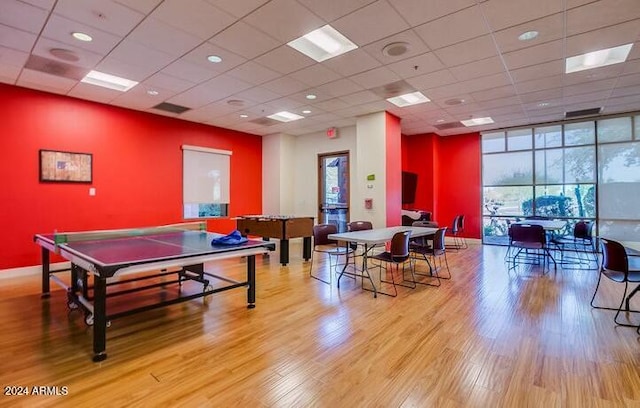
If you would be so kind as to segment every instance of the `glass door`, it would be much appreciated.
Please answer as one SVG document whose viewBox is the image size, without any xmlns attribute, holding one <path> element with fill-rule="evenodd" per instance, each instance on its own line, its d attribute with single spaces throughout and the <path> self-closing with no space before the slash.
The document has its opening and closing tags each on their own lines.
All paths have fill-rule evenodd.
<svg viewBox="0 0 640 408">
<path fill-rule="evenodd" d="M 318 180 L 319 192 L 319 208 L 318 219 L 320 223 L 333 224 L 337 225 L 339 233 L 347 230 L 347 224 L 349 221 L 349 152 L 337 152 L 335 153 L 322 154 L 318 156 L 319 166 Z"/>
</svg>

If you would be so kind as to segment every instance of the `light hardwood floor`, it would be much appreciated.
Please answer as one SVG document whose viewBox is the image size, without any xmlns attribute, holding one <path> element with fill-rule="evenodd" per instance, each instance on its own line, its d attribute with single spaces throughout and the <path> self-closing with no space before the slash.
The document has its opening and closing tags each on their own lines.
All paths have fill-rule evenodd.
<svg viewBox="0 0 640 408">
<path fill-rule="evenodd" d="M 438 287 L 399 288 L 399 297 L 373 296 L 346 278 L 339 289 L 309 278 L 309 264 L 299 259 L 300 247 L 293 244 L 291 265 L 281 268 L 276 254 L 258 260 L 257 308 L 248 311 L 244 289 L 212 296 L 208 305 L 198 300 L 116 320 L 107 331 L 107 360 L 99 364 L 91 362 L 91 333 L 79 312 L 68 313 L 63 291 L 56 289 L 49 300 L 40 300 L 38 276 L 0 281 L 0 385 L 4 386 L 68 386 L 67 396 L 0 396 L 0 406 L 145 407 L 186 406 L 259 407 L 609 407 L 640 406 L 640 341 L 635 329 L 613 326 L 613 312 L 592 309 L 589 303 L 597 277 L 597 270 L 562 270 L 542 275 L 538 268 L 522 267 L 508 273 L 503 258 L 505 248 L 474 245 L 463 251 L 448 253 L 453 278 Z M 214 266 L 232 274 L 244 274 L 245 263 L 236 259 Z M 617 305 L 621 292 L 607 282 L 600 300 Z"/>
</svg>

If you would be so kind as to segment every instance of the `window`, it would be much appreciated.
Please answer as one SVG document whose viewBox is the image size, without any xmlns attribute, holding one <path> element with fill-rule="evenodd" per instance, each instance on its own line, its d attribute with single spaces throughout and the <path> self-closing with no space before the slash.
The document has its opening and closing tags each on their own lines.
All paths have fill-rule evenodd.
<svg viewBox="0 0 640 408">
<path fill-rule="evenodd" d="M 231 152 L 194 146 L 183 145 L 183 215 L 185 219 L 201 218 L 224 217 L 228 215 L 229 197 L 230 160 Z"/>
</svg>

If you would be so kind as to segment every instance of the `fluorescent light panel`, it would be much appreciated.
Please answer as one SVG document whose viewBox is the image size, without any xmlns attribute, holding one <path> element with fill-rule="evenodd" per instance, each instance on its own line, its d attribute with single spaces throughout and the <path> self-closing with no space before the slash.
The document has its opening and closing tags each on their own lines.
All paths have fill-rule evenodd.
<svg viewBox="0 0 640 408">
<path fill-rule="evenodd" d="M 359 47 L 339 32 L 329 25 L 326 25 L 288 43 L 289 46 L 304 54 L 318 62 L 324 61 L 352 50 Z"/>
<path fill-rule="evenodd" d="M 267 116 L 268 118 L 276 120 L 283 122 L 288 122 L 303 119 L 304 117 L 300 115 L 286 111 L 283 111 Z"/>
<path fill-rule="evenodd" d="M 465 126 L 468 127 L 477 126 L 481 125 L 494 123 L 493 119 L 490 117 L 485 117 L 481 118 L 474 118 L 467 120 L 463 120 L 459 121 Z"/>
<path fill-rule="evenodd" d="M 80 81 L 82 82 L 103 87 L 124 92 L 127 91 L 138 84 L 138 82 L 130 80 L 116 76 L 92 70 Z"/>
<path fill-rule="evenodd" d="M 566 59 L 565 73 L 571 73 L 620 63 L 625 61 L 631 49 L 633 44 L 627 44 L 621 46 L 599 50 L 588 53 L 570 57 Z"/>
<path fill-rule="evenodd" d="M 420 92 L 416 90 L 416 92 L 406 94 L 386 99 L 391 103 L 399 107 L 409 106 L 423 103 L 430 102 L 430 99 Z"/>
</svg>

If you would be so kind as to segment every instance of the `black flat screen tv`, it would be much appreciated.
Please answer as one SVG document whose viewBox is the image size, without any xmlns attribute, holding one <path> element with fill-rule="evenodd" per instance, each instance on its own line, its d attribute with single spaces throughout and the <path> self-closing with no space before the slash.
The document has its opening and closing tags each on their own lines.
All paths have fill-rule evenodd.
<svg viewBox="0 0 640 408">
<path fill-rule="evenodd" d="M 415 196 L 416 192 L 418 175 L 414 173 L 402 171 L 402 204 L 413 204 L 415 201 Z"/>
</svg>

